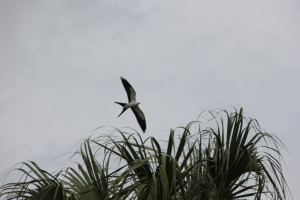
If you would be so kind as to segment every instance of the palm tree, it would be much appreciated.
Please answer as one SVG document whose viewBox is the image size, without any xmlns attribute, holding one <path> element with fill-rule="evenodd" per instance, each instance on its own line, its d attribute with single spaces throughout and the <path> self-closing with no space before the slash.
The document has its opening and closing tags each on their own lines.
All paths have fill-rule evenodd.
<svg viewBox="0 0 300 200">
<path fill-rule="evenodd" d="M 63 199 L 74 200 L 85 199 L 89 200 L 100 199 L 132 199 L 167 200 L 172 199 L 207 200 L 262 199 L 276 199 L 283 200 L 287 198 L 288 188 L 282 171 L 280 148 L 284 146 L 277 137 L 263 131 L 256 120 L 244 117 L 242 108 L 231 113 L 223 110 L 219 112 L 213 111 L 208 112 L 209 120 L 191 122 L 186 126 L 171 130 L 168 141 L 160 141 L 153 137 L 143 139 L 137 132 L 129 133 L 118 130 L 113 134 L 86 140 L 78 153 L 84 162 L 77 164 L 78 168 L 69 168 L 58 173 L 51 174 L 41 169 L 33 162 L 26 163 L 19 169 L 24 175 L 19 182 L 3 184 L 0 195 L 6 199 Z"/>
</svg>

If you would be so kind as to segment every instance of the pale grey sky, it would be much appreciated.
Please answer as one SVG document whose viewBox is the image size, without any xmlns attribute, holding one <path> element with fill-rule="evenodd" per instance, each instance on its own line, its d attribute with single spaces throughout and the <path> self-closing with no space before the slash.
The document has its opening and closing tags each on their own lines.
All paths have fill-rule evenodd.
<svg viewBox="0 0 300 200">
<path fill-rule="evenodd" d="M 65 153 L 77 150 L 81 140 L 89 136 L 89 132 L 99 126 L 130 127 L 140 130 L 132 112 L 127 112 L 118 119 L 121 108 L 113 101 L 126 101 L 127 97 L 118 76 L 123 76 L 134 86 L 147 120 L 148 129 L 145 136 L 157 136 L 162 138 L 168 135 L 169 129 L 184 125 L 190 121 L 195 120 L 200 112 L 206 109 L 225 108 L 232 106 L 244 106 L 246 115 L 257 119 L 266 131 L 276 134 L 286 145 L 290 152 L 283 154 L 289 170 L 288 178 L 294 198 L 300 197 L 300 174 L 297 168 L 300 164 L 300 135 L 298 131 L 300 120 L 300 36 L 300 2 L 296 0 L 241 0 L 192 1 L 166 0 L 162 1 L 114 0 L 91 1 L 68 0 L 34 1 L 0 0 L 0 165 L 0 172 L 21 161 L 33 160 L 46 169 L 60 169 L 61 163 L 54 159 Z"/>
</svg>

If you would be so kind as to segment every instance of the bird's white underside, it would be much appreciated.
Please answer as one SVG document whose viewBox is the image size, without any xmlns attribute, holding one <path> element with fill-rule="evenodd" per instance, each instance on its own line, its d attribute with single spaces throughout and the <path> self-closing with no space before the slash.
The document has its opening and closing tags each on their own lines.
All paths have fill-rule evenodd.
<svg viewBox="0 0 300 200">
<path fill-rule="evenodd" d="M 132 101 L 128 103 L 123 107 L 128 108 L 132 108 L 139 105 L 141 103 L 134 101 Z"/>
<path fill-rule="evenodd" d="M 145 119 L 145 117 L 143 113 L 139 107 L 137 106 L 141 103 L 134 101 L 132 101 L 128 103 L 123 107 L 128 108 L 130 108 L 134 110 L 139 116 L 141 119 Z"/>
</svg>

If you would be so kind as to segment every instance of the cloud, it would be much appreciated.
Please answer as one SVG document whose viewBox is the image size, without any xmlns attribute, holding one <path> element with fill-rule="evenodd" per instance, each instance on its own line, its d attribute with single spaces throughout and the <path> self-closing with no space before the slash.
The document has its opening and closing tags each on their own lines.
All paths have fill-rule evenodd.
<svg viewBox="0 0 300 200">
<path fill-rule="evenodd" d="M 299 24 L 300 15 L 298 2 L 293 0 L 241 1 L 236 0 L 218 1 L 137 1 L 133 0 L 124 2 L 115 0 L 97 1 L 51 1 L 45 2 L 32 0 L 24 2 L 8 1 L 1 1 L 0 8 L 1 45 L 0 50 L 0 114 L 1 150 L 0 159 L 4 161 L 0 168 L 5 169 L 19 161 L 38 158 L 42 165 L 46 162 L 40 155 L 50 159 L 60 155 L 59 151 L 51 152 L 51 147 L 64 151 L 72 150 L 67 145 L 87 137 L 90 130 L 102 125 L 121 127 L 127 126 L 139 129 L 131 112 L 117 119 L 120 109 L 112 102 L 126 100 L 126 96 L 118 77 L 122 75 L 128 79 L 136 89 L 141 106 L 145 113 L 148 125 L 148 133 L 152 135 L 168 135 L 169 129 L 186 123 L 197 118 L 197 114 L 203 109 L 233 105 L 243 105 L 250 116 L 258 119 L 266 130 L 274 132 L 284 139 L 291 152 L 299 151 L 299 137 L 296 131 L 298 126 L 300 109 L 297 87 L 300 83 L 299 76 L 300 29 Z M 292 154 L 297 163 L 300 163 L 297 155 Z"/>
</svg>

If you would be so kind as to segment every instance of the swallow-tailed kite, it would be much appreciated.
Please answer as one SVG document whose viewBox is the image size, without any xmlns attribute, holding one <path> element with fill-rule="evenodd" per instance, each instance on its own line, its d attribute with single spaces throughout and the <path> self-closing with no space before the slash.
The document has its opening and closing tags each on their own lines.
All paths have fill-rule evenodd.
<svg viewBox="0 0 300 200">
<path fill-rule="evenodd" d="M 134 89 L 126 79 L 122 77 L 120 77 L 123 85 L 126 91 L 128 98 L 128 103 L 114 102 L 122 106 L 123 108 L 122 112 L 120 113 L 118 117 L 123 113 L 129 108 L 131 108 L 143 132 L 145 132 L 146 128 L 146 122 L 144 114 L 140 108 L 138 106 L 140 103 L 136 101 L 136 93 Z"/>
</svg>

